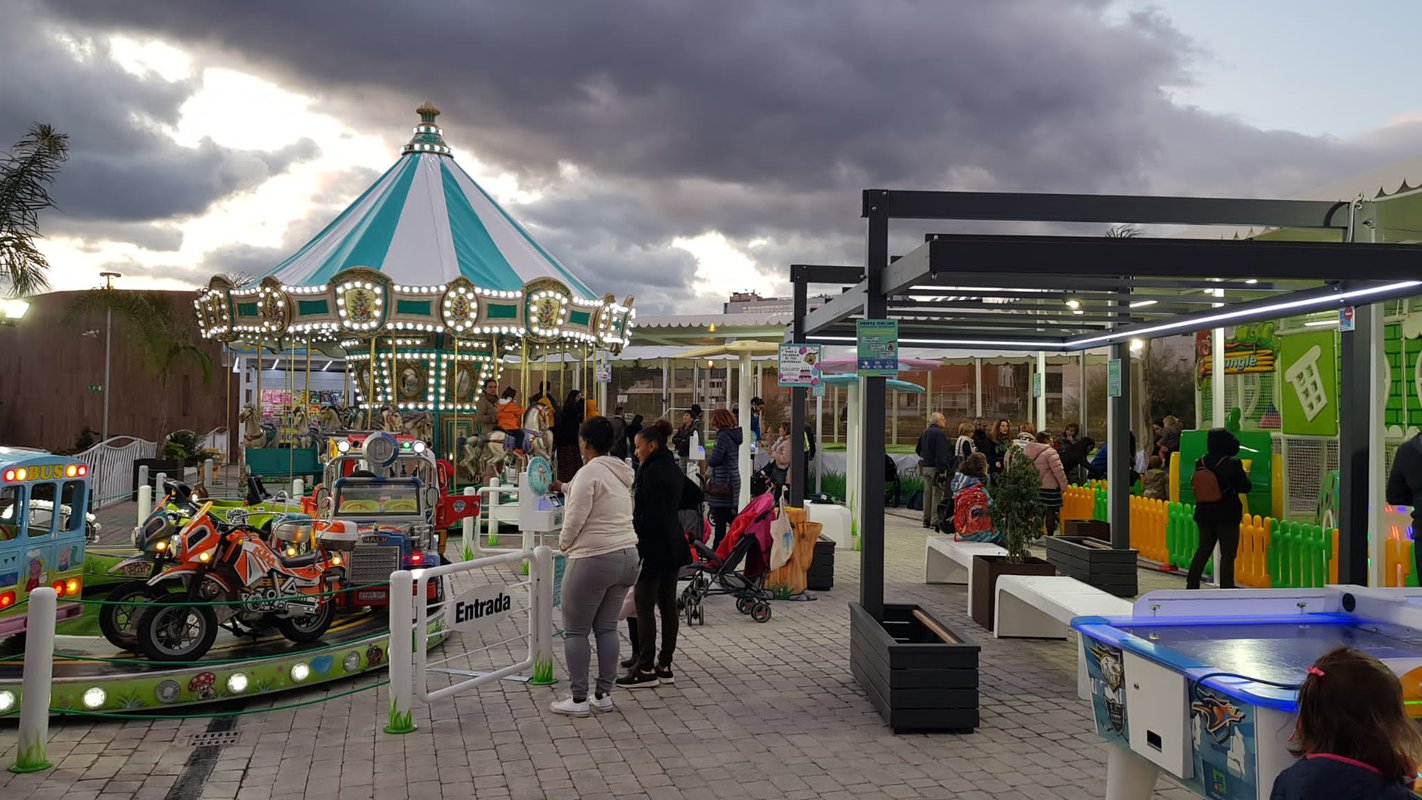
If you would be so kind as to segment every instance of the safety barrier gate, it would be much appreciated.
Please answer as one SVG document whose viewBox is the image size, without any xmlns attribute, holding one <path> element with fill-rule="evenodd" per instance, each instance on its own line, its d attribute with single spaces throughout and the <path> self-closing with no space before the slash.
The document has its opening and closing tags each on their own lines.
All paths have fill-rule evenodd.
<svg viewBox="0 0 1422 800">
<path fill-rule="evenodd" d="M 413 709 L 415 701 L 428 703 L 527 671 L 531 674 L 530 684 L 553 684 L 552 626 L 554 553 L 549 547 L 541 546 L 413 571 L 400 570 L 391 576 L 390 705 L 386 733 L 408 733 L 414 730 Z M 430 668 L 522 642 L 527 646 L 525 658 L 434 689 L 429 686 Z M 527 579 L 510 583 L 479 584 L 452 595 L 447 587 L 443 602 L 425 603 L 431 581 L 503 565 L 513 565 L 531 561 Z M 448 640 L 439 660 L 429 661 L 429 645 L 432 639 L 445 639 L 455 633 L 478 644 L 465 650 Z M 510 623 L 519 627 L 515 635 L 486 643 L 486 635 L 502 625 L 505 631 Z M 445 621 L 431 630 L 431 617 Z M 525 595 L 526 603 L 518 605 L 515 595 Z"/>
</svg>

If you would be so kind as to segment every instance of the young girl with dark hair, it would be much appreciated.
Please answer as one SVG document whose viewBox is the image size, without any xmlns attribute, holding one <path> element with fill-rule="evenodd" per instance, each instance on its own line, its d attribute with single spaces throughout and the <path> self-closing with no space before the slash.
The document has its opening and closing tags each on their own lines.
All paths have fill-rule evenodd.
<svg viewBox="0 0 1422 800">
<path fill-rule="evenodd" d="M 1270 800 L 1407 800 L 1422 756 L 1422 734 L 1406 712 L 1401 681 L 1394 672 L 1376 658 L 1346 646 L 1327 653 L 1309 667 L 1298 696 L 1298 710 L 1293 753 L 1301 759 L 1276 777 Z"/>
</svg>

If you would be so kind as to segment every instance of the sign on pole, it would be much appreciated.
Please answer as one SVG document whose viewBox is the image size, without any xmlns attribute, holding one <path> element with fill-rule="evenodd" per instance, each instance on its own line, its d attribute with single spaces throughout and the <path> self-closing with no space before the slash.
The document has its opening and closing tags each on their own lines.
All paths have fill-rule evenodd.
<svg viewBox="0 0 1422 800">
<path fill-rule="evenodd" d="M 1122 397 L 1122 360 L 1118 358 L 1113 358 L 1108 361 L 1108 384 L 1107 389 L 1108 397 Z"/>
<path fill-rule="evenodd" d="M 1351 332 L 1355 330 L 1355 307 L 1351 306 L 1347 306 L 1339 309 L 1339 328 L 1340 332 Z"/>
<path fill-rule="evenodd" d="M 514 605 L 507 587 L 499 585 L 484 585 L 473 588 L 454 599 L 447 607 L 445 612 L 447 626 L 452 630 L 468 633 L 485 631 L 493 628 L 501 622 L 510 618 Z"/>
<path fill-rule="evenodd" d="M 899 363 L 898 342 L 898 321 L 889 319 L 862 319 L 856 321 L 857 347 L 857 373 L 862 376 L 897 376 Z"/>
<path fill-rule="evenodd" d="M 778 386 L 784 388 L 813 388 L 821 384 L 821 362 L 823 358 L 823 346 L 819 344 L 792 344 L 780 345 L 778 360 Z"/>
<path fill-rule="evenodd" d="M 1044 392 L 1044 373 L 1039 371 L 1033 373 L 1033 397 L 1037 398 L 1042 396 Z"/>
</svg>

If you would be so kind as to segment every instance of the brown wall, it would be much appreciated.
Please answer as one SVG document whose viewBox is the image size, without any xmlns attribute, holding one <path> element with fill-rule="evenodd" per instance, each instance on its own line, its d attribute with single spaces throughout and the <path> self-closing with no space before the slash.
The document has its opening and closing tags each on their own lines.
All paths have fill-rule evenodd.
<svg viewBox="0 0 1422 800">
<path fill-rule="evenodd" d="M 80 292 L 58 292 L 31 298 L 28 314 L 13 326 L 0 327 L 0 445 L 39 447 L 52 450 L 71 448 L 78 433 L 87 425 L 98 434 L 102 429 L 103 393 L 90 392 L 89 385 L 104 383 L 105 314 L 101 311 L 88 313 L 66 323 L 67 310 Z M 190 429 L 204 434 L 218 426 L 236 427 L 237 377 L 221 367 L 221 344 L 205 341 L 200 344 L 214 362 L 212 382 L 204 387 L 200 368 L 185 363 L 171 372 L 167 385 L 167 426 L 162 426 L 162 392 L 158 378 L 149 372 L 137 347 L 129 347 L 123 325 L 116 317 L 113 325 L 110 412 L 110 436 L 129 435 L 155 441 L 173 430 Z M 197 342 L 191 292 L 162 292 L 173 306 L 174 321 L 189 328 Z M 224 405 L 228 396 L 223 378 L 232 382 L 231 424 Z M 89 330 L 98 331 L 96 336 L 83 336 Z"/>
</svg>

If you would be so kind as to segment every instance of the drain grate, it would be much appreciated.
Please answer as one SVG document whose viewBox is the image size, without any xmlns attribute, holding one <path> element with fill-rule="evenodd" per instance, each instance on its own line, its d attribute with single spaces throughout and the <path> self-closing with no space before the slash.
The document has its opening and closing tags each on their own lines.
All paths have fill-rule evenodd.
<svg viewBox="0 0 1422 800">
<path fill-rule="evenodd" d="M 241 731 L 231 730 L 227 731 L 206 732 L 194 734 L 189 743 L 192 747 L 235 745 L 240 742 Z"/>
</svg>

